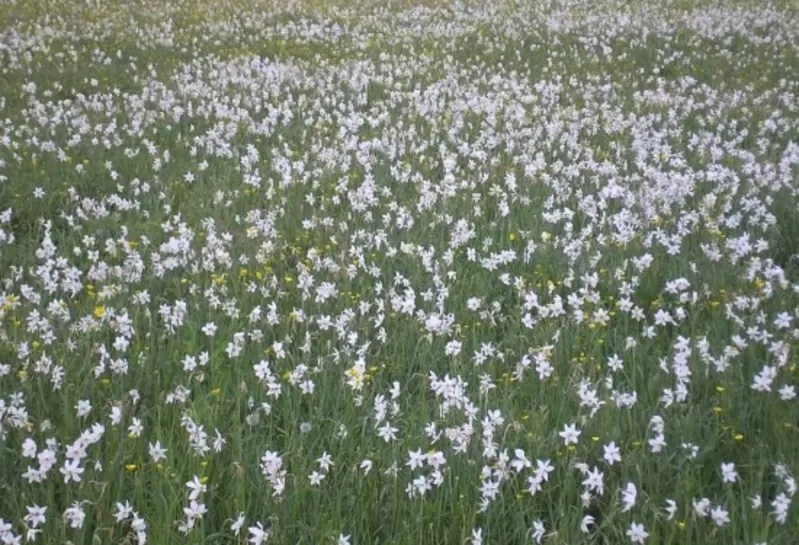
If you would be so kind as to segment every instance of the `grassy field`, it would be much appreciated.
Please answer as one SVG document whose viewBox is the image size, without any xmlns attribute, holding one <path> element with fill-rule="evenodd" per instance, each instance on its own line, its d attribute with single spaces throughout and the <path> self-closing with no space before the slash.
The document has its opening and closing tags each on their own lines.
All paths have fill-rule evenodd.
<svg viewBox="0 0 799 545">
<path fill-rule="evenodd" d="M 793 503 L 799 458 L 799 15 L 791 2 L 427 2 L 348 2 L 91 0 L 60 2 L 0 0 L 0 543 L 93 544 L 572 545 L 799 545 L 799 510 Z"/>
</svg>

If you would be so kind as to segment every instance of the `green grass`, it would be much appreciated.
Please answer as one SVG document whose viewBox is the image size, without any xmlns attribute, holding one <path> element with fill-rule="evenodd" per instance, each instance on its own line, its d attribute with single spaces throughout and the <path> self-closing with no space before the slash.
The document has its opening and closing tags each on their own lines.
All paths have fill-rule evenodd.
<svg viewBox="0 0 799 545">
<path fill-rule="evenodd" d="M 714 32 L 734 6 L 691 2 L 649 6 L 649 15 L 624 30 L 591 18 L 604 12 L 638 14 L 632 6 L 550 6 L 547 10 L 505 2 L 492 15 L 445 5 L 411 15 L 405 2 L 382 11 L 377 3 L 171 2 L 0 3 L 0 43 L 9 43 L 0 89 L 0 219 L 0 288 L 0 520 L 0 540 L 26 534 L 31 506 L 48 507 L 37 543 L 136 543 L 132 519 L 115 520 L 119 502 L 128 502 L 146 524 L 147 542 L 161 544 L 244 544 L 257 521 L 270 528 L 269 543 L 337 543 L 340 534 L 359 544 L 463 544 L 480 528 L 484 544 L 531 544 L 534 522 L 544 522 L 546 544 L 628 544 L 631 523 L 645 524 L 648 545 L 795 544 L 799 521 L 795 505 L 779 523 L 771 505 L 799 469 L 799 408 L 781 389 L 797 386 L 796 323 L 799 318 L 798 173 L 790 148 L 798 139 L 796 15 L 781 4 L 778 18 L 756 28 L 769 6 L 736 3 L 750 14 L 736 31 Z M 443 454 L 440 482 L 419 498 L 406 492 L 418 476 L 433 477 L 433 467 L 408 468 L 409 451 Z M 81 458 L 82 481 L 64 483 L 68 447 L 97 423 L 105 429 Z M 39 454 L 55 439 L 56 462 L 39 483 L 24 476 L 40 462 L 23 454 L 30 438 Z M 189 533 L 179 530 L 195 477 L 207 487 L 196 499 L 208 510 Z M 605 490 L 582 505 L 583 478 L 575 464 L 603 470 Z M 267 450 L 281 455 L 284 490 L 279 495 L 261 468 Z M 443 378 L 463 380 L 462 398 L 446 402 L 432 387 Z M 693 510 L 703 498 L 729 512 L 722 527 Z M 540 491 L 530 494 L 528 479 L 545 459 L 555 467 Z M 745 237 L 765 247 L 737 261 L 727 243 Z M 751 384 L 766 365 L 776 370 L 771 392 L 757 392 Z M 437 313 L 454 320 L 449 332 L 431 336 L 424 326 Z M 677 395 L 680 361 L 687 374 L 685 402 L 665 403 L 665 389 Z M 481 508 L 483 483 L 502 474 L 498 494 Z M 652 453 L 654 416 L 663 418 L 664 450 Z M 594 416 L 579 395 L 581 383 L 604 403 Z M 61 515 L 80 501 L 86 518 L 77 529 Z M 683 318 L 645 335 L 662 309 Z M 571 423 L 582 429 L 577 445 L 566 445 L 559 433 Z M 173 329 L 166 314 L 179 302 L 187 305 L 186 317 Z M 619 498 L 630 482 L 638 490 L 635 505 L 626 512 Z M 566 28 L 546 27 L 551 11 L 571 17 Z M 602 448 L 614 442 L 623 461 L 609 466 Z M 667 293 L 666 284 L 684 277 L 690 284 L 680 295 Z M 165 460 L 153 461 L 148 447 L 157 441 L 168 450 Z M 386 422 L 397 429 L 397 440 L 384 441 L 377 432 Z M 721 465 L 734 462 L 737 482 L 723 482 Z M 533 468 L 509 469 L 519 448 Z M 317 302 L 322 283 L 334 284 L 338 293 Z M 458 220 L 474 232 L 456 245 Z M 174 24 L 170 43 L 158 25 L 169 18 Z M 230 529 L 240 512 L 247 517 L 239 535 Z M 325 471 L 316 460 L 329 452 L 334 465 Z M 92 405 L 86 417 L 76 414 L 81 399 Z M 649 253 L 653 264 L 639 271 L 636 262 Z M 793 322 L 782 329 L 774 323 L 784 312 Z M 608 367 L 614 354 L 624 361 L 619 372 Z M 434 441 L 425 431 L 432 423 L 443 435 Z M 465 429 L 473 434 L 461 447 L 455 437 Z M 580 531 L 586 515 L 595 517 L 590 532 Z M 347 384 L 354 374 L 362 378 L 362 390 Z M 315 470 L 326 475 L 318 486 L 309 480 Z M 459 354 L 448 355 L 451 341 L 462 343 Z M 677 502 L 673 518 L 665 510 L 667 499 Z"/>
</svg>

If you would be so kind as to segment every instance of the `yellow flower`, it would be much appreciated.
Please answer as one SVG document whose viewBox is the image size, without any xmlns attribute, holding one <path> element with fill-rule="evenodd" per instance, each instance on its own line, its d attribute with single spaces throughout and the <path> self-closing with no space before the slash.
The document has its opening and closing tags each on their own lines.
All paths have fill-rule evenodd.
<svg viewBox="0 0 799 545">
<path fill-rule="evenodd" d="M 101 306 L 96 306 L 94 309 L 94 315 L 98 318 L 102 319 L 106 314 L 106 309 L 104 306 L 100 305 Z"/>
<path fill-rule="evenodd" d="M 137 465 L 135 464 L 129 464 L 125 466 L 125 467 L 128 472 L 135 472 L 137 469 Z"/>
<path fill-rule="evenodd" d="M 17 297 L 13 295 L 10 295 L 6 296 L 5 301 L 2 308 L 4 311 L 8 311 L 12 309 L 17 300 Z"/>
</svg>

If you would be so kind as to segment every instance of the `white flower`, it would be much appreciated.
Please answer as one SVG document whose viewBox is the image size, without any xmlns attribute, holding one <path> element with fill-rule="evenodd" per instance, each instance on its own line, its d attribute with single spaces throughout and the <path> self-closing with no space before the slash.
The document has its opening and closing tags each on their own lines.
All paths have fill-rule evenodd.
<svg viewBox="0 0 799 545">
<path fill-rule="evenodd" d="M 796 398 L 797 396 L 796 392 L 796 388 L 792 385 L 783 385 L 778 391 L 781 401 L 790 401 Z"/>
<path fill-rule="evenodd" d="M 722 477 L 724 483 L 733 483 L 737 481 L 738 475 L 734 463 L 722 463 L 721 466 Z"/>
<path fill-rule="evenodd" d="M 666 506 L 665 510 L 667 514 L 667 520 L 673 520 L 677 510 L 677 505 L 675 501 L 671 499 L 667 499 L 666 502 L 667 506 Z"/>
<path fill-rule="evenodd" d="M 604 475 L 596 465 L 593 469 L 585 472 L 586 477 L 582 483 L 586 487 L 587 491 L 591 491 L 600 496 L 604 494 Z"/>
<path fill-rule="evenodd" d="M 113 515 L 117 523 L 127 520 L 133 513 L 133 508 L 127 500 L 124 504 L 117 502 L 116 505 L 116 513 Z"/>
<path fill-rule="evenodd" d="M 30 527 L 36 528 L 46 522 L 46 516 L 47 506 L 42 507 L 35 504 L 31 506 L 26 506 L 27 514 L 22 518 Z"/>
<path fill-rule="evenodd" d="M 387 443 L 393 441 L 397 439 L 396 433 L 398 429 L 392 426 L 387 422 L 378 429 L 378 436 L 383 439 Z"/>
<path fill-rule="evenodd" d="M 545 527 L 543 521 L 537 520 L 533 522 L 533 527 L 531 530 L 531 538 L 537 543 L 535 544 L 540 544 L 544 536 L 545 532 Z"/>
<path fill-rule="evenodd" d="M 80 460 L 67 460 L 59 470 L 64 476 L 64 483 L 67 484 L 71 481 L 80 482 L 82 479 L 82 475 L 84 472 L 84 468 L 80 467 Z"/>
<path fill-rule="evenodd" d="M 728 511 L 721 506 L 717 506 L 711 509 L 710 515 L 713 521 L 716 525 L 720 527 L 725 525 L 730 522 Z"/>
<path fill-rule="evenodd" d="M 630 527 L 626 532 L 626 534 L 630 539 L 632 543 L 636 543 L 643 544 L 649 535 L 645 528 L 643 524 L 633 522 Z"/>
<path fill-rule="evenodd" d="M 236 520 L 231 524 L 230 529 L 236 536 L 239 536 L 242 527 L 245 521 L 245 516 L 243 512 L 240 512 L 238 515 Z"/>
<path fill-rule="evenodd" d="M 190 500 L 190 506 L 183 508 L 183 511 L 186 515 L 188 519 L 193 520 L 201 519 L 207 512 L 206 506 L 194 500 Z"/>
<path fill-rule="evenodd" d="M 477 528 L 472 530 L 471 545 L 483 545 L 483 533 L 482 528 Z"/>
<path fill-rule="evenodd" d="M 423 466 L 425 461 L 425 456 L 419 448 L 418 450 L 414 451 L 408 451 L 408 460 L 405 465 L 409 467 L 412 470 Z"/>
<path fill-rule="evenodd" d="M 186 483 L 186 487 L 190 489 L 189 496 L 189 500 L 195 500 L 199 498 L 201 494 L 205 493 L 207 488 L 205 484 L 202 483 L 199 477 L 195 475 L 192 480 Z"/>
<path fill-rule="evenodd" d="M 603 446 L 603 457 L 608 464 L 608 465 L 613 466 L 617 462 L 621 462 L 620 449 L 616 446 L 615 442 L 611 442 Z"/>
<path fill-rule="evenodd" d="M 316 460 L 320 467 L 324 471 L 328 471 L 334 464 L 332 460 L 332 456 L 327 452 L 325 451 L 321 457 Z"/>
<path fill-rule="evenodd" d="M 325 474 L 324 473 L 320 473 L 316 471 L 313 471 L 309 476 L 309 481 L 312 486 L 316 486 L 320 484 L 323 479 L 325 478 Z"/>
<path fill-rule="evenodd" d="M 270 533 L 268 529 L 264 529 L 262 523 L 257 522 L 255 526 L 248 527 L 248 532 L 250 536 L 248 542 L 252 545 L 261 545 L 267 541 Z"/>
<path fill-rule="evenodd" d="M 64 517 L 69 523 L 71 528 L 76 529 L 82 528 L 86 515 L 80 502 L 74 502 L 71 506 L 64 511 Z"/>
<path fill-rule="evenodd" d="M 625 489 L 622 492 L 622 507 L 621 511 L 626 512 L 632 509 L 636 502 L 637 494 L 637 490 L 635 486 L 632 482 L 628 482 Z"/>
<path fill-rule="evenodd" d="M 364 472 L 364 474 L 368 474 L 371 470 L 373 465 L 372 461 L 368 459 L 365 459 L 360 462 L 359 466 Z"/>
<path fill-rule="evenodd" d="M 576 424 L 568 424 L 570 425 L 565 425 L 563 430 L 559 434 L 564 440 L 565 445 L 576 444 L 578 443 L 578 439 L 581 434 L 581 430 L 577 429 Z"/>
<path fill-rule="evenodd" d="M 85 417 L 91 412 L 92 406 L 89 399 L 85 399 L 79 401 L 75 407 L 78 417 Z"/>
<path fill-rule="evenodd" d="M 216 324 L 212 322 L 208 322 L 202 327 L 202 331 L 206 336 L 210 337 L 214 335 L 218 328 L 217 328 Z"/>
<path fill-rule="evenodd" d="M 148 448 L 149 455 L 153 463 L 157 463 L 165 459 L 166 459 L 167 449 L 162 447 L 159 440 L 154 443 L 149 443 Z"/>
<path fill-rule="evenodd" d="M 458 355 L 461 351 L 462 347 L 462 343 L 456 340 L 452 340 L 447 343 L 445 347 L 445 355 L 454 357 Z"/>
</svg>

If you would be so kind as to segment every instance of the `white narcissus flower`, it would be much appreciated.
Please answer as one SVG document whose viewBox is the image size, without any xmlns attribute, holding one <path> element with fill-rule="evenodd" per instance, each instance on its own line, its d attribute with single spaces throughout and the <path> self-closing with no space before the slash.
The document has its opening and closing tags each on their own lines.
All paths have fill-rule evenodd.
<svg viewBox="0 0 799 545">
<path fill-rule="evenodd" d="M 645 529 L 644 525 L 639 523 L 633 522 L 630 526 L 626 533 L 630 540 L 634 544 L 641 544 L 645 543 L 646 539 L 648 538 L 649 534 Z"/>
</svg>

